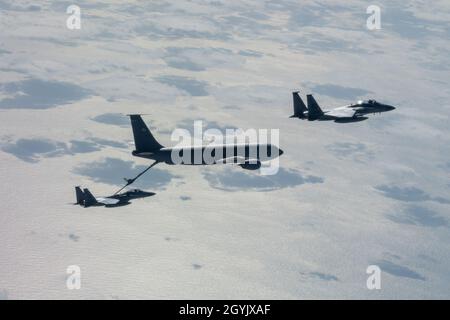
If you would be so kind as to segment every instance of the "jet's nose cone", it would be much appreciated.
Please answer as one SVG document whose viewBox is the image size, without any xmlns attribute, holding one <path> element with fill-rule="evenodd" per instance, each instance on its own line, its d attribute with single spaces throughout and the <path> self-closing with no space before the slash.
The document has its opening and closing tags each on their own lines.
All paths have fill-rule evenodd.
<svg viewBox="0 0 450 320">
<path fill-rule="evenodd" d="M 279 149 L 279 156 L 281 156 L 284 152 L 282 149 Z"/>
<path fill-rule="evenodd" d="M 397 109 L 393 106 L 387 105 L 389 106 L 386 106 L 387 111 L 391 111 Z"/>
</svg>

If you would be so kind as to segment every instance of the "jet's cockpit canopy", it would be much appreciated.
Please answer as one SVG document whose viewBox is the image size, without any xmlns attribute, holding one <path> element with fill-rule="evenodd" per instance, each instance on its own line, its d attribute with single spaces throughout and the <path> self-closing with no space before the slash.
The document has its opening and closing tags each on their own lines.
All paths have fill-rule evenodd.
<svg viewBox="0 0 450 320">
<path fill-rule="evenodd" d="M 367 104 L 373 105 L 377 103 L 377 101 L 372 99 L 366 101 L 360 100 L 357 102 L 358 105 Z"/>
<path fill-rule="evenodd" d="M 131 189 L 129 190 L 123 194 L 127 195 L 130 195 L 139 193 L 143 192 L 139 189 Z"/>
</svg>

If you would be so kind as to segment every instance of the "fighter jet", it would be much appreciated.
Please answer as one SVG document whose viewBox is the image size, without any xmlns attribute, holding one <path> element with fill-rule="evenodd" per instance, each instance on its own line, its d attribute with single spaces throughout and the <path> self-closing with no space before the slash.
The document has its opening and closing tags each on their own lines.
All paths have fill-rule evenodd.
<svg viewBox="0 0 450 320">
<path fill-rule="evenodd" d="M 142 119 L 140 115 L 128 115 L 130 116 L 135 144 L 135 150 L 131 152 L 133 156 L 155 160 L 155 164 L 158 163 L 190 165 L 205 165 L 234 163 L 247 170 L 255 170 L 261 168 L 261 162 L 268 161 L 276 158 L 283 154 L 283 151 L 276 146 L 271 144 L 225 144 L 202 146 L 164 147 L 154 137 Z M 208 162 L 203 156 L 197 161 L 186 161 L 186 159 L 194 159 L 196 153 L 204 155 L 206 152 L 209 156 Z M 173 156 L 176 155 L 180 161 L 174 161 Z M 127 182 L 132 183 L 134 179 L 128 179 Z"/>
<path fill-rule="evenodd" d="M 293 92 L 294 115 L 290 118 L 295 118 L 306 119 L 310 121 L 318 120 L 319 121 L 327 121 L 332 120 L 336 122 L 353 122 L 362 121 L 368 119 L 365 115 L 390 111 L 395 109 L 395 107 L 380 103 L 374 100 L 359 101 L 356 103 L 328 110 L 322 110 L 319 105 L 311 94 L 307 94 L 307 108 L 305 105 L 298 93 L 299 92 Z"/>
<path fill-rule="evenodd" d="M 122 193 L 111 196 L 105 197 L 94 197 L 90 191 L 86 188 L 82 191 L 80 186 L 75 187 L 76 195 L 76 204 L 80 205 L 84 207 L 97 206 L 113 207 L 122 206 L 130 204 L 130 200 L 139 198 L 143 198 L 155 195 L 155 193 L 151 192 L 147 192 L 137 189 L 132 190 Z"/>
</svg>

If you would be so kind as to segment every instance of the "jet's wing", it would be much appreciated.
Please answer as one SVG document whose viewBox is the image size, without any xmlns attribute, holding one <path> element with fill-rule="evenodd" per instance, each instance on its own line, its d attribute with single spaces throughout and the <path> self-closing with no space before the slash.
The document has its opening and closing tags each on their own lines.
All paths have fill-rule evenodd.
<svg viewBox="0 0 450 320">
<path fill-rule="evenodd" d="M 257 159 L 246 159 L 245 157 L 239 156 L 232 156 L 234 157 L 230 157 L 222 159 L 216 161 L 217 164 L 243 164 L 252 161 L 257 162 Z"/>
<path fill-rule="evenodd" d="M 326 116 L 327 115 L 339 118 L 351 118 L 355 116 L 356 111 L 352 109 L 348 108 L 343 108 L 341 109 L 333 109 L 326 112 Z"/>
<path fill-rule="evenodd" d="M 105 205 L 114 205 L 118 203 L 119 201 L 118 199 L 110 198 L 96 198 L 97 202 Z"/>
</svg>

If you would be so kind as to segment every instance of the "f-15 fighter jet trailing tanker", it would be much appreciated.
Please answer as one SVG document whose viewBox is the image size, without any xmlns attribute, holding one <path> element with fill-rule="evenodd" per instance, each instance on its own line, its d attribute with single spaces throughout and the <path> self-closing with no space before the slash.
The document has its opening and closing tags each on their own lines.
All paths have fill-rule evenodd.
<svg viewBox="0 0 450 320">
<path fill-rule="evenodd" d="M 290 117 L 293 118 L 306 119 L 310 121 L 328 121 L 332 120 L 336 122 L 356 122 L 366 120 L 365 115 L 385 112 L 390 111 L 395 109 L 395 107 L 385 104 L 380 103 L 374 100 L 359 101 L 355 103 L 348 105 L 327 110 L 322 110 L 311 93 L 307 95 L 307 105 L 306 107 L 298 92 L 293 92 L 293 98 L 294 114 Z"/>
</svg>

